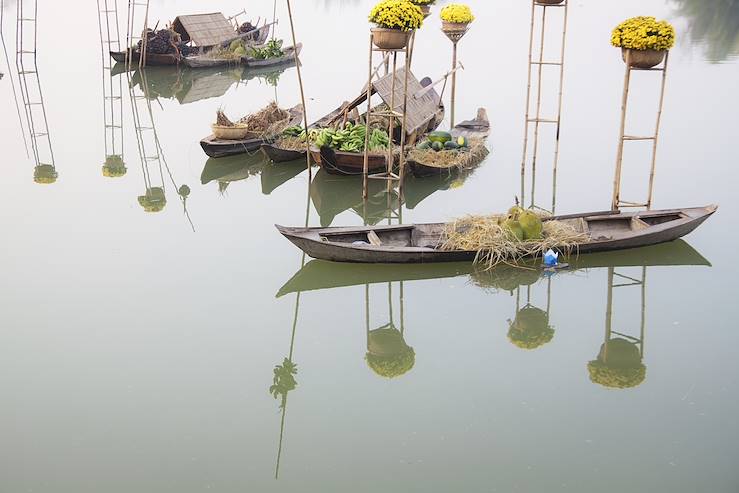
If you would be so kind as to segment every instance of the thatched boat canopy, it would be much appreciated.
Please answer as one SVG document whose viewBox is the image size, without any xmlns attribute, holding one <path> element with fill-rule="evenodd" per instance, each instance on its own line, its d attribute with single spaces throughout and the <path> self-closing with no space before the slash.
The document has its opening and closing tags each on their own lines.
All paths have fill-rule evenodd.
<svg viewBox="0 0 739 493">
<path fill-rule="evenodd" d="M 214 46 L 234 38 L 236 33 L 233 26 L 222 12 L 214 13 L 186 15 L 179 16 L 173 21 L 172 29 L 178 33 L 181 37 L 183 42 L 191 41 L 196 45 L 202 47 L 207 47 Z"/>
</svg>

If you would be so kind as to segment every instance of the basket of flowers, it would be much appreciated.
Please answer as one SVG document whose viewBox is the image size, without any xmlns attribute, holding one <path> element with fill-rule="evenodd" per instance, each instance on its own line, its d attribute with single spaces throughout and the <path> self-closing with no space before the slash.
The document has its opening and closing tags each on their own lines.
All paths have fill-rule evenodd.
<svg viewBox="0 0 739 493">
<path fill-rule="evenodd" d="M 614 338 L 603 344 L 596 359 L 589 362 L 587 366 L 590 378 L 592 382 L 608 388 L 623 389 L 636 387 L 643 383 L 646 377 L 646 367 L 643 363 L 640 351 L 634 343 L 621 338 Z"/>
<path fill-rule="evenodd" d="M 34 182 L 40 184 L 51 184 L 55 183 L 58 177 L 58 173 L 56 171 L 54 166 L 46 164 L 35 166 L 34 171 Z"/>
<path fill-rule="evenodd" d="M 123 161 L 122 156 L 118 155 L 110 155 L 106 157 L 105 162 L 102 167 L 102 172 L 104 177 L 108 177 L 112 178 L 121 177 L 125 175 L 127 171 L 125 164 Z"/>
<path fill-rule="evenodd" d="M 415 363 L 415 352 L 413 348 L 407 345 L 400 331 L 389 324 L 383 327 L 370 331 L 368 338 L 368 351 L 366 355 L 367 365 L 378 375 L 390 379 L 403 375 L 412 369 Z"/>
<path fill-rule="evenodd" d="M 475 18 L 469 6 L 462 4 L 449 4 L 442 9 L 440 13 L 440 17 L 442 21 L 442 30 L 446 33 L 455 33 L 466 32 L 470 23 L 474 21 Z"/>
<path fill-rule="evenodd" d="M 674 27 L 666 21 L 657 21 L 655 17 L 640 16 L 628 19 L 617 26 L 613 31 L 611 37 L 611 44 L 622 49 L 622 59 L 632 67 L 645 69 L 654 67 L 663 61 L 668 50 L 674 46 L 676 36 Z"/>
<path fill-rule="evenodd" d="M 431 7 L 437 0 L 411 0 L 411 2 L 420 8 L 425 18 L 429 16 L 431 12 Z"/>
<path fill-rule="evenodd" d="M 421 27 L 423 22 L 424 16 L 419 6 L 407 0 L 384 0 L 373 7 L 368 20 L 377 26 L 371 29 L 373 36 L 373 42 L 378 48 L 386 50 L 399 50 L 406 47 L 413 31 Z"/>
</svg>

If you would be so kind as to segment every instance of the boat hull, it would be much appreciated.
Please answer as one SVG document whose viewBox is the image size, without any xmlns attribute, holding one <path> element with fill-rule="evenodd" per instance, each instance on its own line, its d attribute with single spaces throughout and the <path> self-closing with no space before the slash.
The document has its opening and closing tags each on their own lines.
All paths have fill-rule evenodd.
<svg viewBox="0 0 739 493">
<path fill-rule="evenodd" d="M 299 151 L 284 149 L 277 146 L 273 143 L 265 143 L 260 146 L 262 150 L 272 162 L 277 163 L 288 162 L 306 158 L 306 151 Z"/>
<path fill-rule="evenodd" d="M 179 64 L 180 60 L 178 56 L 171 54 L 147 54 L 146 59 L 146 66 L 175 66 Z M 131 58 L 131 64 L 138 64 L 140 60 L 140 53 L 136 51 L 128 50 L 124 52 L 119 52 L 111 51 L 110 56 L 117 62 L 126 62 L 129 55 Z"/>
<path fill-rule="evenodd" d="M 439 224 L 353 228 L 289 228 L 277 226 L 280 233 L 312 258 L 340 262 L 371 263 L 424 263 L 474 261 L 478 252 L 457 250 L 446 251 L 424 246 L 394 246 L 412 238 L 420 231 L 440 231 L 445 225 Z M 698 208 L 625 213 L 588 213 L 554 217 L 560 220 L 581 218 L 590 225 L 592 220 L 592 234 L 591 241 L 581 244 L 575 253 L 580 254 L 630 249 L 673 241 L 690 233 L 698 227 L 716 211 L 716 205 Z M 650 223 L 637 232 L 609 238 L 598 236 L 601 226 L 610 220 L 623 221 L 644 220 Z M 366 242 L 370 230 L 391 240 L 386 246 L 379 246 L 355 244 L 352 240 Z M 651 225 L 653 217 L 679 216 L 677 219 Z M 326 240 L 326 235 L 333 237 L 345 237 L 344 242 Z"/>
</svg>

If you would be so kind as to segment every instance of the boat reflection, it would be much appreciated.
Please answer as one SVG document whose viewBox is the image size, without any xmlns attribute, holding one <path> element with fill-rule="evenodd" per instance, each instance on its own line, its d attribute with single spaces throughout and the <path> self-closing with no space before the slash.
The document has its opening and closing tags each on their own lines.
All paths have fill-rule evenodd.
<svg viewBox="0 0 739 493">
<path fill-rule="evenodd" d="M 351 210 L 361 217 L 367 225 L 375 225 L 383 220 L 397 217 L 401 204 L 396 191 L 387 192 L 386 184 L 379 180 L 369 180 L 368 198 L 366 202 L 362 198 L 362 176 L 339 176 L 330 174 L 321 168 L 316 174 L 311 187 L 311 199 L 314 207 L 319 216 L 321 227 L 329 227 L 340 213 Z M 436 192 L 458 188 L 471 176 L 474 170 L 467 170 L 453 175 L 437 176 L 422 178 L 417 178 L 410 174 L 406 177 L 403 189 L 404 202 L 402 205 L 411 210 L 418 206 L 421 202 Z"/>
<path fill-rule="evenodd" d="M 155 66 L 138 69 L 131 75 L 131 84 L 144 91 L 150 99 L 175 99 L 182 105 L 207 99 L 221 97 L 227 93 L 232 86 L 255 80 L 270 86 L 276 86 L 284 72 L 292 67 L 288 64 L 277 68 L 261 69 L 249 69 L 245 67 L 223 67 L 196 69 L 190 69 L 186 67 L 169 67 Z M 119 63 L 113 67 L 113 74 L 125 72 L 125 64 Z"/>
<path fill-rule="evenodd" d="M 232 183 L 246 180 L 253 176 L 260 175 L 263 194 L 268 195 L 281 186 L 300 174 L 306 169 L 305 161 L 275 164 L 270 162 L 263 153 L 257 152 L 251 155 L 245 154 L 220 158 L 208 158 L 201 174 L 201 184 L 206 185 L 214 181 L 218 183 L 218 190 L 222 195 Z"/>
<path fill-rule="evenodd" d="M 688 25 L 688 35 L 693 42 L 702 44 L 707 59 L 712 62 L 721 62 L 739 55 L 739 3 L 735 0 L 671 0 L 677 7 L 676 14 L 687 19 Z"/>
</svg>

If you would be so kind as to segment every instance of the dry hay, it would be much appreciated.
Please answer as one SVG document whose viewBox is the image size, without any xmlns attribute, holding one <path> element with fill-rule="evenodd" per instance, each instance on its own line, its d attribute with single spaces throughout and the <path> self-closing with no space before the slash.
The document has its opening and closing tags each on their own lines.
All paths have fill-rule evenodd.
<svg viewBox="0 0 739 493">
<path fill-rule="evenodd" d="M 426 166 L 452 170 L 453 169 L 470 169 L 480 164 L 488 155 L 489 151 L 481 139 L 475 139 L 470 141 L 470 148 L 467 150 L 447 150 L 435 151 L 432 149 L 412 149 L 408 154 L 408 160 L 413 161 Z"/>
<path fill-rule="evenodd" d="M 229 47 L 216 46 L 203 55 L 202 56 L 209 59 L 216 60 L 226 60 L 231 61 L 239 64 L 243 55 L 235 53 L 229 49 Z"/>
<path fill-rule="evenodd" d="M 273 143 L 275 146 L 281 149 L 285 150 L 302 152 L 307 151 L 307 143 L 299 137 L 283 135 Z"/>
<path fill-rule="evenodd" d="M 498 215 L 476 216 L 470 215 L 447 224 L 441 237 L 439 249 L 448 251 L 459 250 L 476 252 L 475 262 L 484 265 L 487 270 L 499 264 L 518 264 L 528 257 L 542 256 L 548 249 L 557 249 L 568 255 L 580 245 L 589 240 L 589 236 L 577 230 L 566 222 L 551 220 L 543 220 L 543 238 L 539 240 L 520 241 L 501 225 L 506 216 Z"/>
<path fill-rule="evenodd" d="M 255 138 L 274 135 L 281 133 L 288 125 L 290 120 L 290 113 L 282 109 L 274 101 L 258 112 L 247 116 L 239 120 L 236 124 L 245 124 L 248 129 L 250 134 Z"/>
</svg>

